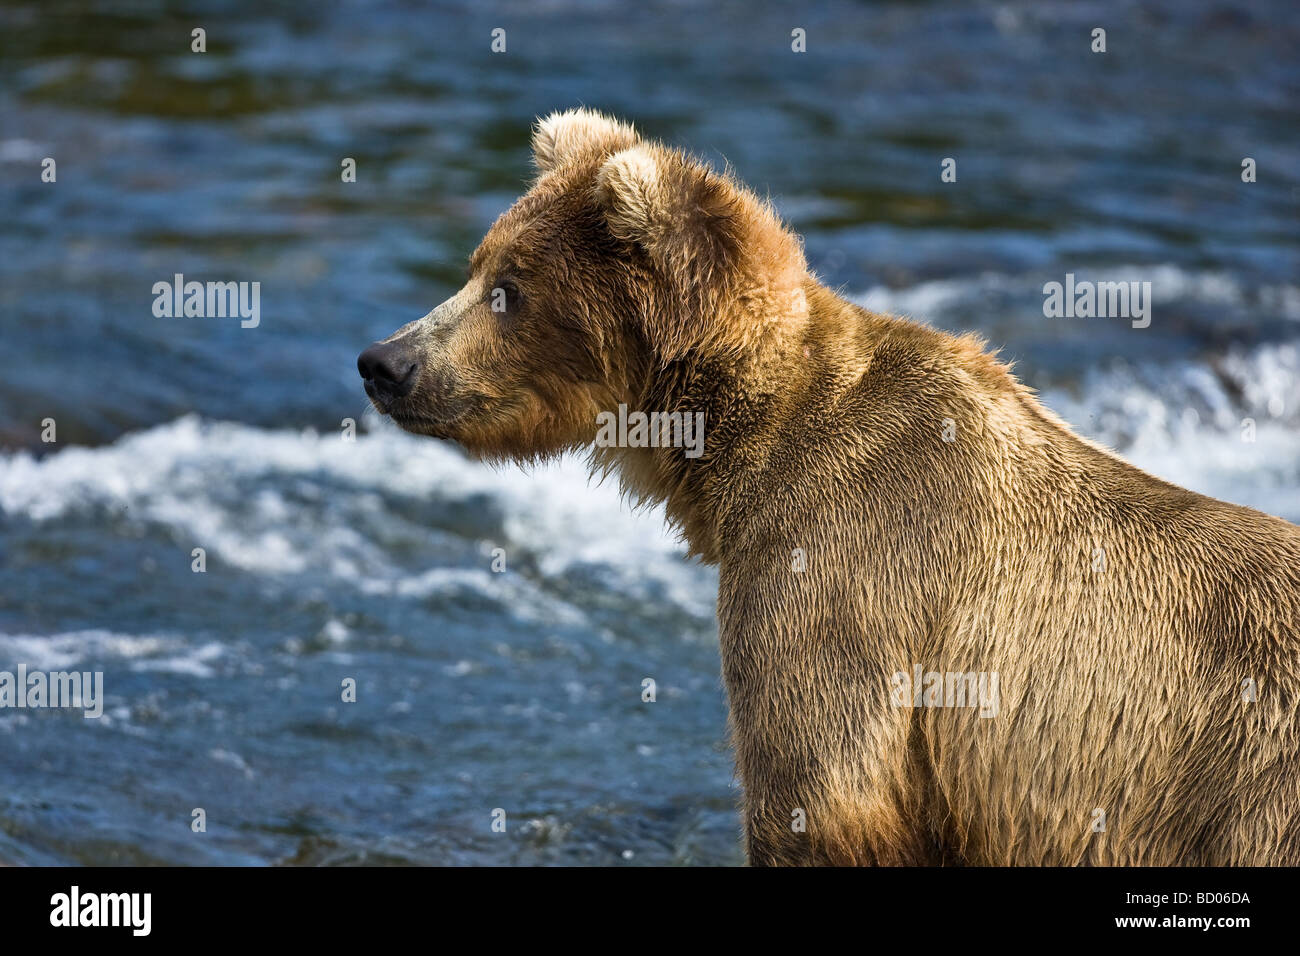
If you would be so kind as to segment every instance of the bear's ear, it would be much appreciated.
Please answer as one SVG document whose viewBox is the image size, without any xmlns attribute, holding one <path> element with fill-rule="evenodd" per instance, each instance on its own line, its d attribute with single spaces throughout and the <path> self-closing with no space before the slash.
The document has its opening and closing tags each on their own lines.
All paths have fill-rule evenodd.
<svg viewBox="0 0 1300 956">
<path fill-rule="evenodd" d="M 601 157 L 633 145 L 639 140 L 633 126 L 584 108 L 553 113 L 538 120 L 533 130 L 532 145 L 535 164 L 541 173 L 549 172 L 581 155 Z"/>
<path fill-rule="evenodd" d="M 705 165 L 657 145 L 642 143 L 612 155 L 603 165 L 596 176 L 596 195 L 615 237 L 639 244 L 671 274 L 679 277 L 697 273 L 696 282 L 723 282 L 735 274 L 743 224 L 743 197 L 737 188 Z"/>
<path fill-rule="evenodd" d="M 657 144 L 643 142 L 608 157 L 596 176 L 595 195 L 614 237 L 641 246 L 667 286 L 667 295 L 642 318 L 648 341 L 664 360 L 670 361 L 692 350 L 742 347 L 776 316 L 785 314 L 806 273 L 802 250 L 794 236 L 786 232 L 769 206 L 703 163 Z"/>
</svg>

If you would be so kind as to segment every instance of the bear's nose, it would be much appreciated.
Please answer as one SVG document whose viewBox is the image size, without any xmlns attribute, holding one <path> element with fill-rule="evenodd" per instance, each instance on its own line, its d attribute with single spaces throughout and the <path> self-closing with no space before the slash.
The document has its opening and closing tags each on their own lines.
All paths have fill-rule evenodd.
<svg viewBox="0 0 1300 956">
<path fill-rule="evenodd" d="M 419 365 L 413 353 L 400 342 L 374 343 L 359 355 L 357 362 L 358 370 L 364 381 L 367 392 L 373 391 L 383 398 L 389 399 L 402 397 L 411 391 L 416 382 Z"/>
</svg>

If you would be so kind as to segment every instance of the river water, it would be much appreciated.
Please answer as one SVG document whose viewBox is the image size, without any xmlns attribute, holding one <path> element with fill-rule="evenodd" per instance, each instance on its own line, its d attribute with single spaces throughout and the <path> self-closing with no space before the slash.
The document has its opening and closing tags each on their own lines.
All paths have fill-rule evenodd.
<svg viewBox="0 0 1300 956">
<path fill-rule="evenodd" d="M 353 362 L 358 351 L 454 292 L 473 245 L 529 178 L 528 127 L 535 114 L 586 103 L 734 170 L 779 207 L 824 281 L 867 306 L 986 336 L 1060 415 L 1141 466 L 1189 488 L 1300 520 L 1300 67 L 1300 17 L 1293 2 L 821 4 L 805 13 L 754 3 L 168 3 L 0 5 L 0 596 L 0 666 L 103 671 L 106 712 L 0 709 L 0 863 L 464 863 L 729 864 L 741 861 L 713 615 L 716 572 L 688 562 L 656 512 L 633 513 L 576 460 L 526 473 L 471 464 L 453 447 L 400 434 L 368 414 Z M 1044 317 L 1042 285 L 1065 278 L 1151 281 L 1152 323 Z M 154 283 L 186 279 L 260 282 L 260 321 L 154 317 Z M 1089 51 L 1095 26 L 1107 28 L 1107 53 Z M 957 182 L 940 182 L 942 158 L 957 159 Z M 191 30 L 202 27 L 208 53 L 190 53 Z M 357 160 L 357 182 L 340 181 L 343 158 Z M 1256 160 L 1257 182 L 1241 182 L 1242 158 Z M 356 442 L 341 440 L 343 418 L 360 422 Z M 793 29 L 806 30 L 807 53 L 791 52 Z M 41 182 L 43 158 L 56 159 L 57 181 Z M 41 442 L 43 420 L 56 421 L 57 443 Z M 491 52 L 496 27 L 506 30 L 506 53 Z M 657 700 L 641 701 L 643 679 L 656 680 Z M 193 572 L 193 548 L 205 548 L 206 572 Z"/>
</svg>

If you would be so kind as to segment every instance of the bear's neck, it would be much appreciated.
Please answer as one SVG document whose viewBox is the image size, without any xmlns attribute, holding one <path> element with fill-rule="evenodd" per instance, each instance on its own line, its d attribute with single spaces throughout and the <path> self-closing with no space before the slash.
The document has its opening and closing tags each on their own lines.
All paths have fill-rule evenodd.
<svg viewBox="0 0 1300 956">
<path fill-rule="evenodd" d="M 836 349 L 814 350 L 817 339 L 838 334 L 834 328 L 817 329 L 818 310 L 828 318 L 841 307 L 853 309 L 809 278 L 803 287 L 809 308 L 796 317 L 770 316 L 764 324 L 768 331 L 744 350 L 713 356 L 695 353 L 661 367 L 652 362 L 627 392 L 627 407 L 647 413 L 679 413 L 696 427 L 691 434 L 694 444 L 683 447 L 671 442 L 658 447 L 624 447 L 596 452 L 597 467 L 618 471 L 624 490 L 638 501 L 663 503 L 669 523 L 681 531 L 693 555 L 717 564 L 727 535 L 728 516 L 744 508 L 750 495 L 757 495 L 749 509 L 757 512 L 764 493 L 758 486 L 768 456 L 782 444 L 782 433 L 805 405 L 820 376 L 816 366 Z"/>
<path fill-rule="evenodd" d="M 788 323 L 774 316 L 770 333 L 743 353 L 717 356 L 693 355 L 647 374 L 642 386 L 629 392 L 629 408 L 704 416 L 701 447 L 625 447 L 597 457 L 601 467 L 617 467 L 624 489 L 638 500 L 664 503 L 668 520 L 682 532 L 692 554 L 716 564 L 732 544 L 784 533 L 774 512 L 786 514 L 803 502 L 828 496 L 853 500 L 864 484 L 843 473 L 834 450 L 852 442 L 859 464 L 909 434 L 939 436 L 950 418 L 955 428 L 1000 432 L 986 447 L 1013 449 L 1072 437 L 974 338 L 958 338 L 903 320 L 869 312 L 842 299 L 810 278 L 804 286 L 808 314 Z M 982 466 L 959 452 L 937 458 L 953 475 L 902 474 L 918 466 L 906 456 L 883 456 L 906 483 L 973 479 L 968 470 Z"/>
</svg>

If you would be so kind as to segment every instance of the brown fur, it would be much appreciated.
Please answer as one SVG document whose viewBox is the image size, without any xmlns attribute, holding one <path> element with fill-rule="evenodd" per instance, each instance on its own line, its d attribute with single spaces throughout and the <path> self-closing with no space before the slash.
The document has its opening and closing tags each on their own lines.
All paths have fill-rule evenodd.
<svg viewBox="0 0 1300 956">
<path fill-rule="evenodd" d="M 456 440 L 482 458 L 527 460 L 591 446 L 597 413 L 617 408 L 707 413 L 704 455 L 692 460 L 676 448 L 596 449 L 595 467 L 615 471 L 635 498 L 662 502 L 694 553 L 720 567 L 720 644 L 737 764 L 745 789 L 743 816 L 748 857 L 755 864 L 1300 864 L 1297 681 L 1300 671 L 1300 529 L 1276 518 L 1194 494 L 1148 475 L 1075 435 L 971 337 L 958 338 L 846 304 L 808 275 L 800 245 L 765 204 L 727 177 L 588 110 L 543 119 L 533 137 L 538 181 L 492 228 L 471 260 L 471 279 L 459 295 L 395 335 L 421 357 L 418 386 L 386 410 L 406 429 Z M 989 719 L 970 709 L 893 707 L 890 678 L 919 664 L 927 670 L 998 672 L 1001 712 Z M 518 287 L 505 316 L 492 312 L 487 298 L 505 282 Z M 794 548 L 806 554 L 806 571 L 791 570 Z M 1250 678 L 1258 699 L 1244 700 L 1240 685 Z M 790 825 L 796 809 L 808 820 L 803 833 Z M 1105 811 L 1105 831 L 1093 832 L 1096 808 Z M 949 419 L 957 440 L 942 440 Z"/>
</svg>

